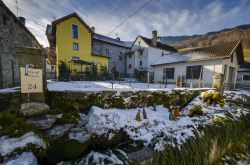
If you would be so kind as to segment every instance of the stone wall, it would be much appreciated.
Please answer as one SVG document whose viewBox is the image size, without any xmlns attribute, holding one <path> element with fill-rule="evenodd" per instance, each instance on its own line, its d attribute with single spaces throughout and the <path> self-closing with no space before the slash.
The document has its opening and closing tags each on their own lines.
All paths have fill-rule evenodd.
<svg viewBox="0 0 250 165">
<path fill-rule="evenodd" d="M 16 48 L 19 47 L 39 47 L 39 45 L 37 41 L 30 31 L 18 20 L 15 16 L 3 3 L 4 2 L 0 2 L 0 88 L 4 88 L 11 87 L 19 85 L 19 67 L 18 56 L 16 52 Z"/>
</svg>

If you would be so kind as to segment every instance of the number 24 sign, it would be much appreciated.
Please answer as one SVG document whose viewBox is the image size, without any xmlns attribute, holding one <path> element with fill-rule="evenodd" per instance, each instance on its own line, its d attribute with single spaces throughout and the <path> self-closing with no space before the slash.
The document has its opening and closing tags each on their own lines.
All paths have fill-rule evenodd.
<svg viewBox="0 0 250 165">
<path fill-rule="evenodd" d="M 42 73 L 42 69 L 37 69 L 29 68 L 27 69 L 22 67 L 20 68 L 21 80 L 21 93 L 36 93 L 43 92 L 43 82 Z"/>
</svg>

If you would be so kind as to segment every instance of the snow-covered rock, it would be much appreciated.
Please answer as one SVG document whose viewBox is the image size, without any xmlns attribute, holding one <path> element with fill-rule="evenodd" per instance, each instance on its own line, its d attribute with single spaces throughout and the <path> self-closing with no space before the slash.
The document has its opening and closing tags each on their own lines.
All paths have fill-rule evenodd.
<svg viewBox="0 0 250 165">
<path fill-rule="evenodd" d="M 46 131 L 46 136 L 50 137 L 48 138 L 52 140 L 59 138 L 60 137 L 61 137 L 75 125 L 73 124 L 66 124 L 64 125 L 59 125 L 52 128 Z"/>
<path fill-rule="evenodd" d="M 21 106 L 20 113 L 21 115 L 26 117 L 30 117 L 43 114 L 49 110 L 49 106 L 47 104 L 43 103 L 29 102 L 31 103 L 23 103 Z"/>
<path fill-rule="evenodd" d="M 87 141 L 91 138 L 91 135 L 87 132 L 85 128 L 73 128 L 72 130 L 71 128 L 69 135 L 69 139 L 76 140 L 80 142 L 81 143 L 83 143 Z"/>
<path fill-rule="evenodd" d="M 8 160 L 3 163 L 3 165 L 36 165 L 38 164 L 37 161 L 36 157 L 34 156 L 32 152 L 25 152 L 20 155 L 15 156 L 15 157 Z"/>
<path fill-rule="evenodd" d="M 37 146 L 37 147 L 46 148 L 46 146 L 45 142 L 32 132 L 29 132 L 18 138 L 10 138 L 6 136 L 4 136 L 0 137 L 0 154 L 3 156 L 7 155 L 14 151 L 15 149 L 19 148 L 23 148 L 27 146 L 29 144 L 33 144 Z"/>
<path fill-rule="evenodd" d="M 26 122 L 32 126 L 33 127 L 37 129 L 41 129 L 41 130 L 50 128 L 55 123 L 57 119 L 57 116 L 55 115 L 51 115 L 47 114 L 47 115 L 38 116 L 32 117 L 26 120 Z"/>
</svg>

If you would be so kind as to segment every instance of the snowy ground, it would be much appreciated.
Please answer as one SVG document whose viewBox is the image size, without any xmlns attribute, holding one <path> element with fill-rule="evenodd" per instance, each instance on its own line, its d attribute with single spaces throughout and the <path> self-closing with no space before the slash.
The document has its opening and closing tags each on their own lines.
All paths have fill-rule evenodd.
<svg viewBox="0 0 250 165">
<path fill-rule="evenodd" d="M 111 90 L 120 91 L 133 91 L 146 90 L 150 91 L 163 90 L 168 90 L 175 89 L 177 85 L 173 84 L 169 84 L 165 86 L 165 84 L 150 84 L 144 83 L 132 82 L 131 85 L 127 82 L 117 82 L 119 81 L 114 82 L 112 90 L 112 82 L 108 81 L 73 81 L 69 82 L 49 82 L 47 86 L 49 91 L 113 91 Z M 177 88 L 179 89 L 186 89 L 184 88 Z"/>
</svg>

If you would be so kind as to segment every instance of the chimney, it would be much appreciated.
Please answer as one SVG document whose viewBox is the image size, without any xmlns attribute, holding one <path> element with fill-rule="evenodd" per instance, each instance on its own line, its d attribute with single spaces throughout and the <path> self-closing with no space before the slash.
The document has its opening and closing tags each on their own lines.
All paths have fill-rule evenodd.
<svg viewBox="0 0 250 165">
<path fill-rule="evenodd" d="M 26 19 L 23 17 L 18 17 L 18 20 L 24 25 L 25 25 Z"/>
<path fill-rule="evenodd" d="M 116 40 L 120 41 L 120 37 L 117 37 Z"/>
<path fill-rule="evenodd" d="M 94 33 L 95 31 L 95 27 L 92 26 L 91 28 Z"/>
<path fill-rule="evenodd" d="M 153 47 L 156 47 L 157 45 L 157 39 L 158 39 L 157 35 L 157 31 L 155 30 L 153 31 L 152 32 L 152 43 Z"/>
</svg>

